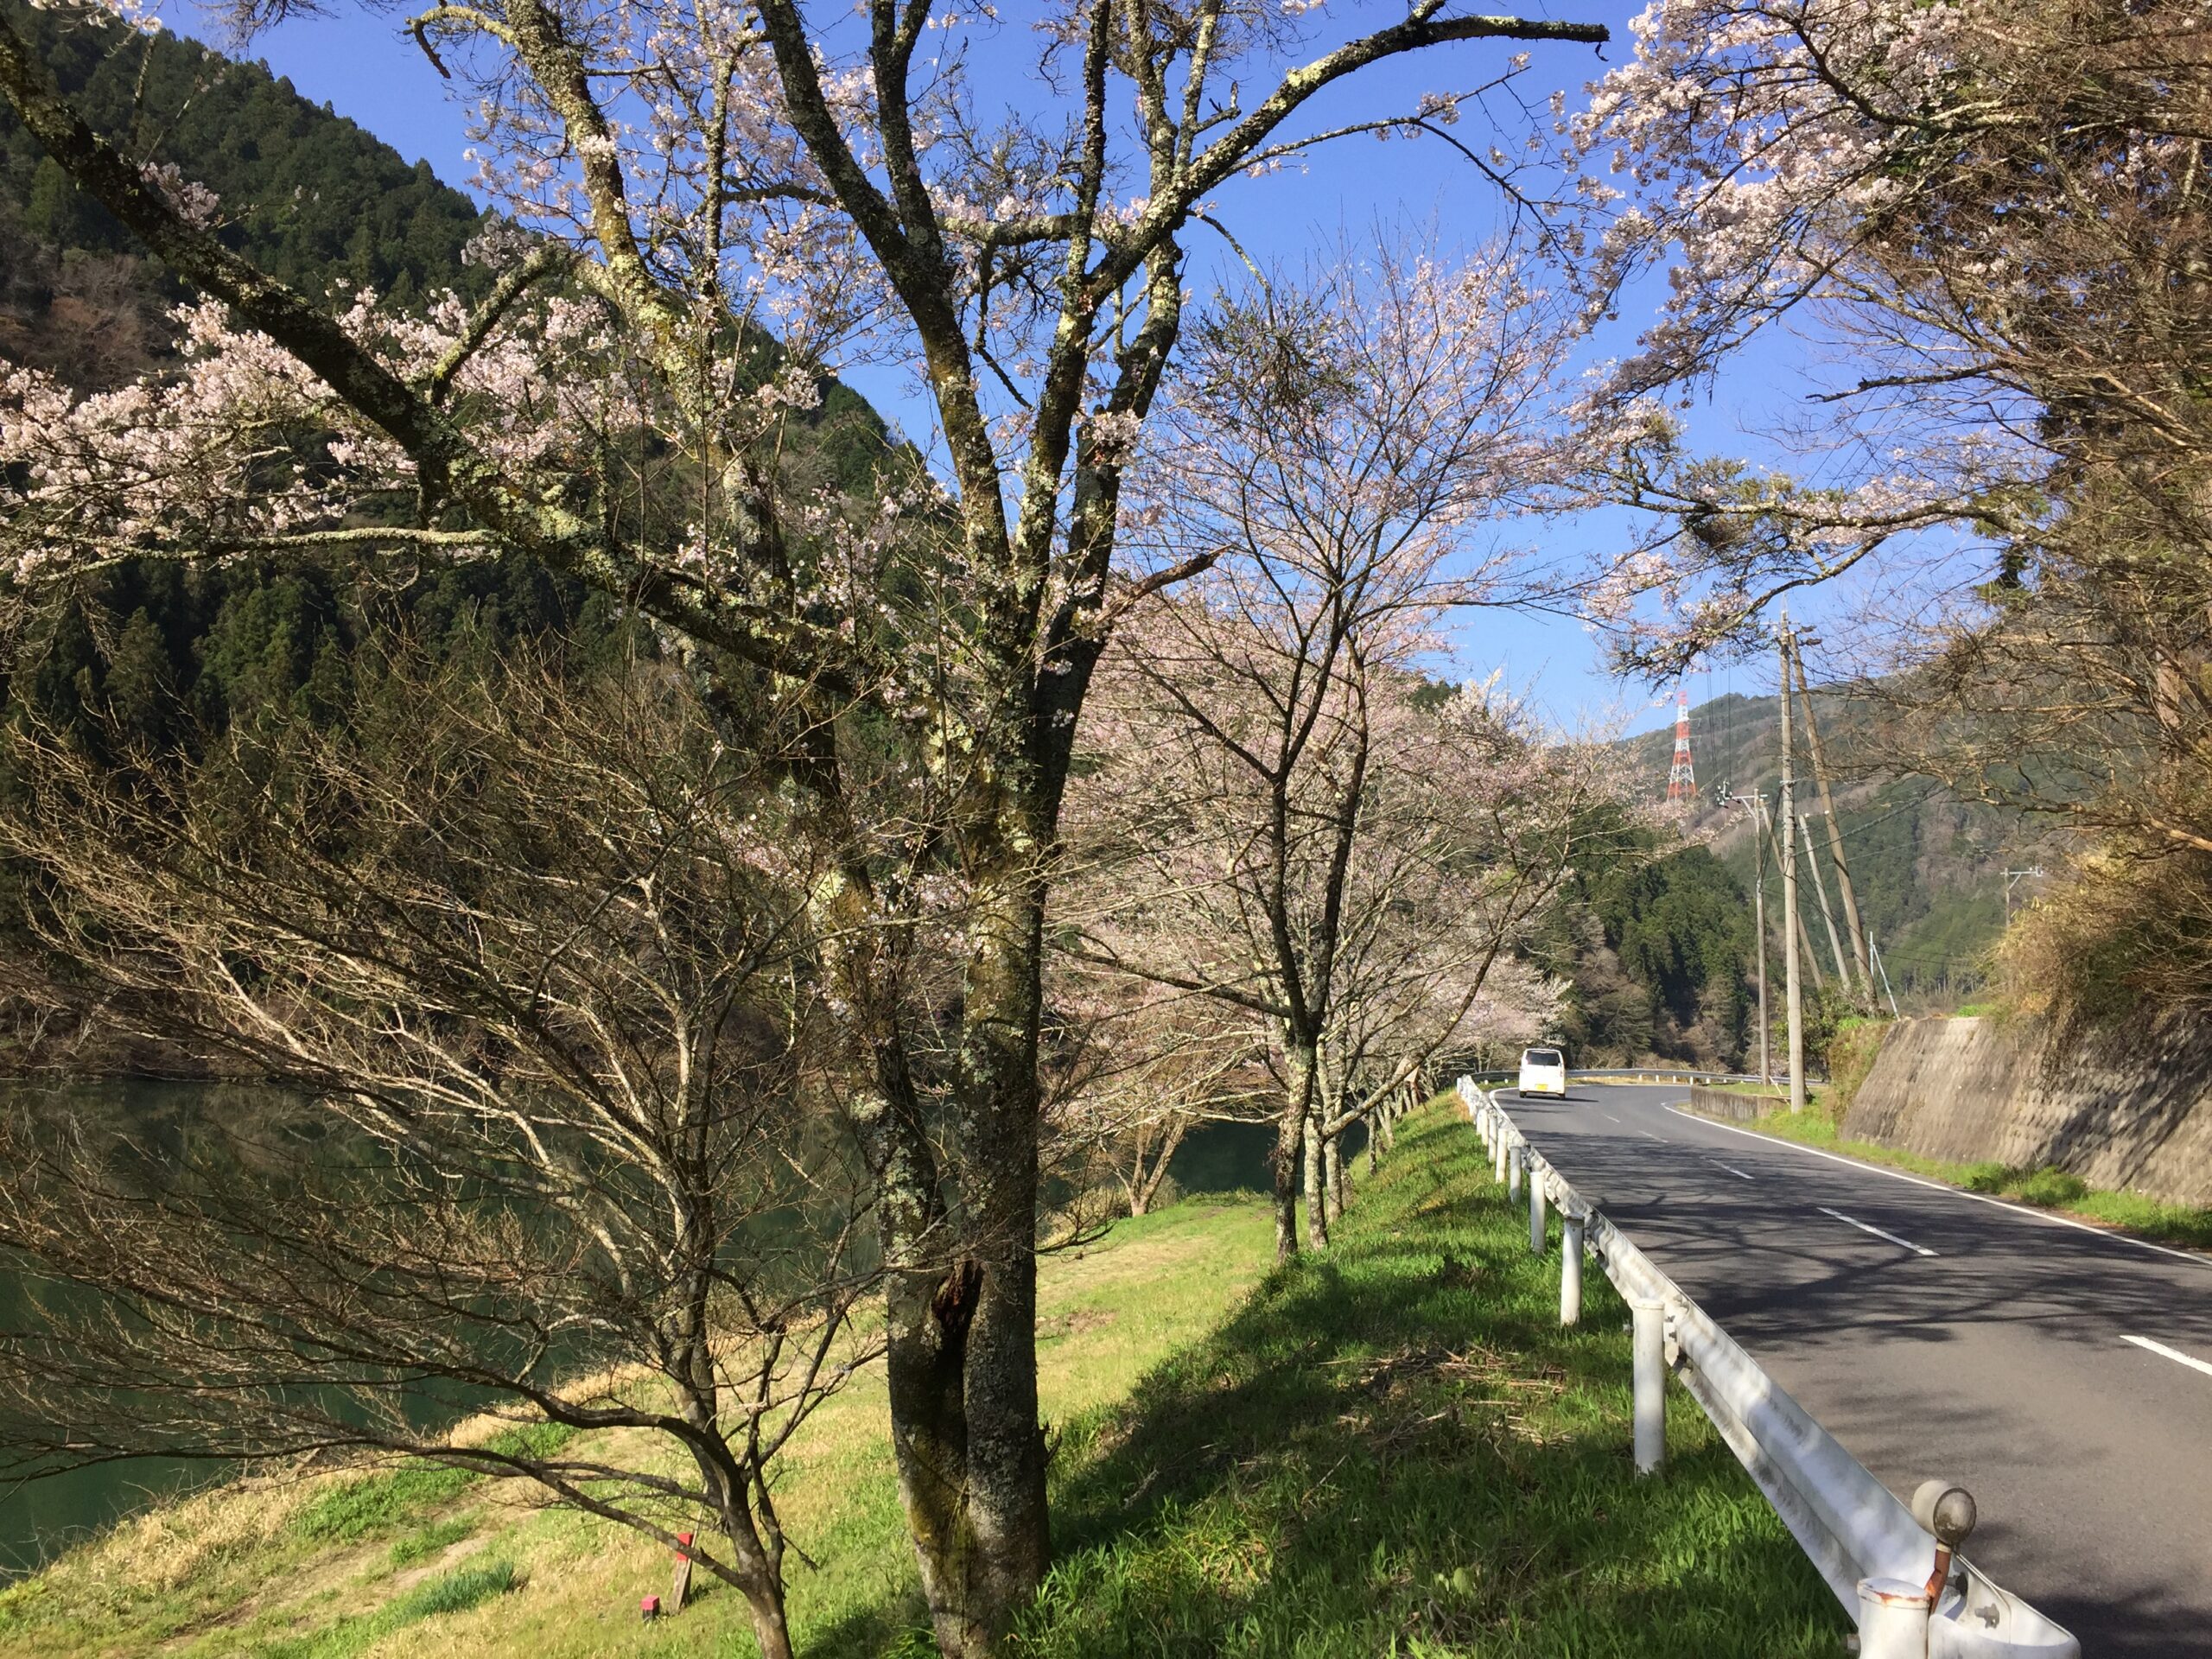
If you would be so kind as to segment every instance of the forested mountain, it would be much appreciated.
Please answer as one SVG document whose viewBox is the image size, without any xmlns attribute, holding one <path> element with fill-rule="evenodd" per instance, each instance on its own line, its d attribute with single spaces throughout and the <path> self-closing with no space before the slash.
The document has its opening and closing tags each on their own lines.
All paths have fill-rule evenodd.
<svg viewBox="0 0 2212 1659">
<path fill-rule="evenodd" d="M 2045 832 L 2012 814 L 1958 801 L 1922 779 L 1884 775 L 1883 721 L 1873 704 L 1853 700 L 1836 690 L 1815 689 L 1813 706 L 1836 774 L 1834 784 L 1847 855 L 1865 922 L 1875 937 L 1902 1005 L 1948 1008 L 1972 996 L 1984 981 L 1983 959 L 2002 930 L 2005 910 L 2003 871 L 2050 861 Z M 1731 694 L 1692 708 L 1693 751 L 1701 795 L 1690 823 L 1748 893 L 1752 880 L 1754 842 L 1745 812 L 1718 804 L 1719 788 L 1776 796 L 1780 768 L 1779 699 Z M 1656 801 L 1663 797 L 1674 740 L 1669 728 L 1630 740 L 1630 747 Z M 1801 731 L 1796 761 L 1798 805 L 1821 835 L 1818 798 Z M 1809 881 L 1802 896 L 1811 935 L 1826 968 L 1827 938 Z M 1767 864 L 1770 917 L 1778 914 L 1778 880 L 1770 854 Z"/>
<path fill-rule="evenodd" d="M 1692 709 L 1693 752 L 1701 792 L 1684 826 L 1692 844 L 1660 857 L 1610 862 L 1579 874 L 1550 913 L 1537 953 L 1550 970 L 1573 982 L 1566 1020 L 1558 1033 L 1579 1065 L 1630 1064 L 1649 1055 L 1714 1066 L 1742 1066 L 1757 1048 L 1752 894 L 1756 846 L 1747 813 L 1719 803 L 1721 788 L 1776 798 L 1780 761 L 1779 699 L 1729 694 Z M 1872 703 L 1816 689 L 1814 707 L 1836 776 L 1832 780 L 1858 901 L 1904 1012 L 1954 1009 L 1984 985 L 1986 957 L 2004 926 L 2004 873 L 2051 859 L 2045 832 L 2014 815 L 1952 799 L 1923 779 L 1884 774 L 1883 720 Z M 1664 797 L 1674 741 L 1671 727 L 1630 740 L 1626 747 L 1655 804 Z M 1771 850 L 1766 857 L 1770 1019 L 1781 1021 L 1781 887 Z M 1802 915 L 1822 972 L 1833 974 L 1819 895 L 1808 870 L 1799 887 Z M 1809 756 L 1801 734 L 1796 758 L 1799 808 L 1823 834 Z M 1821 866 L 1840 932 L 1844 925 L 1831 870 Z M 1815 1027 L 1842 1008 L 1815 1006 Z"/>
<path fill-rule="evenodd" d="M 587 658 L 652 645 L 607 598 L 520 557 L 442 566 L 398 557 L 334 557 L 203 567 L 126 559 L 35 593 L 10 617 L 8 661 L 0 672 L 0 718 L 53 724 L 80 744 L 190 747 L 242 721 L 265 718 L 343 720 L 362 680 L 364 646 L 403 636 L 433 655 L 537 639 Z M 1 0 L 77 105 L 130 156 L 213 189 L 222 238 L 254 264 L 336 307 L 365 287 L 404 307 L 448 289 L 469 296 L 485 280 L 463 251 L 487 221 L 470 199 L 257 64 L 236 62 L 175 35 L 59 27 L 49 13 Z M 80 393 L 99 392 L 160 367 L 172 353 L 169 311 L 191 296 L 103 209 L 82 195 L 0 105 L 0 357 L 51 373 Z M 785 453 L 812 480 L 849 489 L 869 484 L 889 451 L 888 427 L 856 392 L 831 380 Z"/>
<path fill-rule="evenodd" d="M 1630 1065 L 1655 1056 L 1721 1070 L 1737 1067 L 1747 1044 L 1756 1046 L 1756 1010 L 1746 978 L 1753 941 L 1750 901 L 1736 877 L 1707 847 L 1694 844 L 1661 854 L 1657 836 L 1645 835 L 1643 848 L 1578 871 L 1548 914 L 1533 953 L 1548 971 L 1571 982 L 1566 1014 L 1556 1033 L 1577 1065 Z"/>
<path fill-rule="evenodd" d="M 611 607 L 575 584 L 521 561 L 371 571 L 356 560 L 188 569 L 130 562 L 76 581 L 43 602 L 19 639 L 6 706 L 88 728 L 96 711 L 131 735 L 160 743 L 263 708 L 329 718 L 348 696 L 353 654 L 372 621 L 402 620 L 418 641 L 558 633 L 604 642 L 615 628 Z M 175 35 L 68 27 L 20 0 L 0 0 L 79 109 L 129 156 L 213 190 L 221 238 L 258 266 L 309 294 L 337 298 L 368 287 L 403 307 L 445 289 L 469 295 L 485 278 L 463 251 L 487 219 L 472 201 L 351 121 L 309 102 L 261 64 L 237 62 Z M 0 356 L 51 372 L 80 391 L 103 390 L 158 365 L 169 350 L 167 312 L 188 293 L 99 206 L 84 196 L 0 105 Z M 833 380 L 810 419 L 813 465 L 847 488 L 865 484 L 886 453 L 888 429 L 863 398 Z"/>
<path fill-rule="evenodd" d="M 411 164 L 353 122 L 307 101 L 261 64 L 235 62 L 168 33 L 149 36 L 119 27 L 95 32 L 17 0 L 0 0 L 78 109 L 127 155 L 149 168 L 168 165 L 214 193 L 220 238 L 261 268 L 314 295 L 341 283 L 408 300 L 436 288 L 469 289 L 479 278 L 461 257 L 485 217 L 467 196 L 441 182 L 424 162 Z M 75 385 L 113 384 L 163 350 L 162 313 L 183 291 L 104 209 L 80 193 L 3 105 L 0 107 L 0 346 L 11 358 L 54 370 Z"/>
</svg>

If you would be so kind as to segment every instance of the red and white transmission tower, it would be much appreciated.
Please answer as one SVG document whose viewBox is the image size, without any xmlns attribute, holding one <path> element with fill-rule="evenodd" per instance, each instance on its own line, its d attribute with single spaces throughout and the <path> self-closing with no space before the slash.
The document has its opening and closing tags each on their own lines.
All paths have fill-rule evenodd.
<svg viewBox="0 0 2212 1659">
<path fill-rule="evenodd" d="M 1675 747 L 1668 785 L 1667 799 L 1669 805 L 1694 806 L 1697 791 L 1690 744 L 1690 719 L 1687 686 L 1679 689 Z"/>
</svg>

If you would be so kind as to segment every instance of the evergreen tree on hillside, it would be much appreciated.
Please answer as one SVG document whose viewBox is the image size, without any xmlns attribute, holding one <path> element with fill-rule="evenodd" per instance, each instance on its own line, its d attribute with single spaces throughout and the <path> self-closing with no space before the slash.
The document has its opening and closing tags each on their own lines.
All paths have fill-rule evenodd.
<svg viewBox="0 0 2212 1659">
<path fill-rule="evenodd" d="M 1554 907 L 1537 956 L 1544 967 L 1573 984 L 1560 1034 L 1576 1065 L 1633 1064 L 1650 1056 L 1733 1068 L 1755 1033 L 1747 974 L 1753 942 L 1750 906 L 1742 886 L 1707 847 L 1693 844 L 1661 855 L 1656 836 L 1637 836 L 1629 852 L 1579 872 Z"/>
<path fill-rule="evenodd" d="M 642 641 L 608 600 L 524 561 L 393 571 L 347 559 L 281 566 L 244 563 L 210 571 L 126 560 L 47 595 L 21 628 L 0 691 L 5 718 L 48 721 L 86 741 L 191 746 L 241 718 L 339 719 L 354 679 L 353 657 L 375 629 L 397 629 L 433 649 L 491 649 L 518 639 L 560 639 L 590 655 L 638 648 Z M 10 24 L 32 41 L 74 105 L 128 155 L 207 186 L 219 197 L 222 239 L 262 270 L 335 303 L 367 287 L 401 308 L 448 289 L 472 296 L 481 276 L 462 256 L 486 216 L 420 161 L 412 164 L 357 124 L 307 100 L 262 64 L 233 61 L 176 35 L 82 26 L 15 0 L 0 0 Z M 84 194 L 0 103 L 0 355 L 43 369 L 86 392 L 131 379 L 169 350 L 168 310 L 188 294 L 102 207 Z M 893 446 L 888 426 L 857 391 L 831 379 L 807 420 L 802 465 L 812 479 L 850 493 L 869 490 Z M 772 372 L 780 348 L 760 336 L 761 373 Z"/>
<path fill-rule="evenodd" d="M 338 283 L 375 289 L 404 302 L 424 292 L 473 282 L 460 254 L 485 217 L 467 197 L 440 181 L 425 162 L 410 164 L 357 124 L 308 102 L 262 64 L 234 61 L 169 33 L 147 36 L 119 26 L 92 31 L 16 0 L 3 0 L 10 24 L 29 39 L 73 104 L 103 136 L 142 163 L 172 163 L 219 198 L 223 239 L 261 269 L 313 294 Z M 16 207 L 23 236 L 53 254 L 141 255 L 134 238 L 102 208 L 81 194 L 5 107 L 0 107 L 0 198 Z M 170 285 L 149 269 L 149 282 Z"/>
</svg>

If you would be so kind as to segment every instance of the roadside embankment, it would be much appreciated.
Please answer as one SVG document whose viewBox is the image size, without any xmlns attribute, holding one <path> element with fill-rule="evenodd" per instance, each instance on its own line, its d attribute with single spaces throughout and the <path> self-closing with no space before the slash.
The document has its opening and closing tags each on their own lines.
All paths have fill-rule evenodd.
<svg viewBox="0 0 2212 1659">
<path fill-rule="evenodd" d="M 1775 1659 L 1835 1653 L 1844 1628 L 1829 1594 L 1693 1402 L 1672 1394 L 1667 1472 L 1642 1481 L 1631 1473 L 1628 1344 L 1618 1297 L 1593 1274 L 1579 1327 L 1556 1325 L 1556 1259 L 1529 1255 L 1524 1211 L 1491 1187 L 1477 1140 L 1457 1109 L 1441 1105 L 1408 1121 L 1379 1173 L 1362 1181 L 1330 1251 L 1268 1271 L 1271 1220 L 1264 1205 L 1185 1202 L 1046 1263 L 1041 1296 L 1042 1390 L 1058 1438 L 1053 1463 L 1058 1564 L 1012 1648 L 1028 1659 L 1100 1659 L 1179 1652 L 1357 1659 L 1387 1652 Z M 667 1589 L 666 1559 L 607 1524 L 442 1471 L 266 1481 L 203 1495 L 130 1521 L 0 1595 L 0 1649 L 13 1656 L 243 1654 L 258 1659 L 387 1659 L 425 1652 L 515 1659 L 747 1653 L 741 1601 L 712 1584 L 681 1617 L 641 1624 L 638 1598 Z M 796 1541 L 821 1566 L 795 1573 L 791 1598 L 799 1653 L 819 1659 L 929 1652 L 882 1432 L 880 1380 L 865 1376 L 809 1424 L 779 1497 Z"/>
<path fill-rule="evenodd" d="M 2201 1022 L 2169 1018 L 2121 1030 L 2058 1033 L 2039 1020 L 1980 1017 L 1906 1019 L 1891 1024 L 1840 1127 L 1844 1137 L 1961 1166 L 2061 1171 L 2083 1185 L 2186 1208 L 2212 1205 L 2212 1033 Z"/>
</svg>

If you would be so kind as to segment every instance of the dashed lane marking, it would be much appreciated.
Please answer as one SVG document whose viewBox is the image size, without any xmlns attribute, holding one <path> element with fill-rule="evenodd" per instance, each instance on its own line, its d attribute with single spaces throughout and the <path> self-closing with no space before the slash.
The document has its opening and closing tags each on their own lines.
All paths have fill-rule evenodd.
<svg viewBox="0 0 2212 1659">
<path fill-rule="evenodd" d="M 1938 1254 L 1935 1250 L 1917 1245 L 1892 1233 L 1826 1206 L 1815 1206 L 1822 1212 L 1867 1233 L 1882 1238 L 1924 1257 L 1933 1257 Z"/>
<path fill-rule="evenodd" d="M 2199 1359 L 2151 1339 L 2135 1335 L 2122 1335 L 2123 1341 L 2164 1357 L 2209 1376 L 2212 1376 L 2212 1363 Z"/>
<path fill-rule="evenodd" d="M 1990 1205 L 2042 1223 L 2071 1228 L 2123 1245 L 2190 1262 L 2201 1268 L 2212 1268 L 2212 1255 L 2163 1245 L 2080 1221 L 1987 1195 L 1968 1192 L 1946 1184 L 1691 1114 L 1669 1105 L 1663 1109 L 1697 1123 L 1758 1141 L 1767 1146 L 1799 1153 L 1950 1195 L 1956 1198 Z"/>
</svg>

